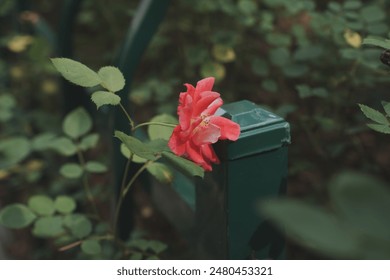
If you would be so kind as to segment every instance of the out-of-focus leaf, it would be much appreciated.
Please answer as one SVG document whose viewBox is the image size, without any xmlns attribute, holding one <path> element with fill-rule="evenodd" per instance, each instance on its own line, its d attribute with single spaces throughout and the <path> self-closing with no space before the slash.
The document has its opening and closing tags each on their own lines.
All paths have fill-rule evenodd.
<svg viewBox="0 0 390 280">
<path fill-rule="evenodd" d="M 64 226 L 68 228 L 71 232 L 73 236 L 80 239 L 84 238 L 91 234 L 92 230 L 92 224 L 90 220 L 85 216 L 81 214 L 72 214 L 64 217 Z"/>
<path fill-rule="evenodd" d="M 344 172 L 335 177 L 329 184 L 330 188 L 330 198 L 338 213 L 346 220 L 350 223 L 360 232 L 382 240 L 386 240 L 390 242 L 390 222 L 389 218 L 390 208 L 390 189 L 385 183 L 367 175 L 355 172 Z"/>
<path fill-rule="evenodd" d="M 16 229 L 18 229 L 26 227 L 30 225 L 36 218 L 36 216 L 29 208 L 22 204 L 16 203 L 17 204 L 12 204 L 7 206 L 0 210 L 0 224 L 1 224 L 9 228 Z"/>
<path fill-rule="evenodd" d="M 313 206 L 300 201 L 289 199 L 273 200 L 265 201 L 259 206 L 262 214 L 273 222 L 280 228 L 286 231 L 289 237 L 306 247 L 328 256 L 344 258 L 354 256 L 358 253 L 359 247 L 359 240 L 352 230 L 346 226 L 332 214 L 318 207 Z"/>
<path fill-rule="evenodd" d="M 92 127 L 92 119 L 84 108 L 79 107 L 68 114 L 65 118 L 63 122 L 63 130 L 65 134 L 74 139 L 76 139 L 81 136 L 82 136 L 88 132 Z"/>
<path fill-rule="evenodd" d="M 63 219 L 62 217 L 58 216 L 49 216 L 47 217 L 42 217 L 37 219 L 34 225 L 32 232 L 35 236 L 48 238 L 46 237 L 55 237 L 63 233 L 64 229 L 62 225 Z"/>
<path fill-rule="evenodd" d="M 75 210 L 76 206 L 76 202 L 75 201 L 72 197 L 64 195 L 61 195 L 57 197 L 54 202 L 55 209 L 59 212 L 63 214 L 67 214 L 71 213 Z"/>
<path fill-rule="evenodd" d="M 85 254 L 92 255 L 100 254 L 102 250 L 100 243 L 98 240 L 88 239 L 90 240 L 86 240 L 81 243 L 81 249 Z"/>
<path fill-rule="evenodd" d="M 390 40 L 378 37 L 369 36 L 369 37 L 363 39 L 363 40 L 362 44 L 369 45 L 371 45 L 379 47 L 386 49 L 390 49 Z"/>
<path fill-rule="evenodd" d="M 52 133 L 48 132 L 47 133 L 43 133 L 38 135 L 33 138 L 32 143 L 32 147 L 34 150 L 41 151 L 50 148 L 52 144 L 52 141 L 56 139 L 56 135 Z"/>
<path fill-rule="evenodd" d="M 1 169 L 10 167 L 10 166 L 20 162 L 26 158 L 30 153 L 31 149 L 31 145 L 30 141 L 26 138 L 22 137 L 12 137 L 0 141 L 0 167 Z"/>
<path fill-rule="evenodd" d="M 88 172 L 95 173 L 102 173 L 107 171 L 107 167 L 103 164 L 99 162 L 93 161 L 88 161 L 85 166 L 85 168 Z"/>
<path fill-rule="evenodd" d="M 71 139 L 70 139 L 66 137 L 60 137 L 53 139 L 50 144 L 49 142 L 49 147 L 62 155 L 66 156 L 70 156 L 76 154 L 77 150 L 77 148 Z"/>
<path fill-rule="evenodd" d="M 99 135 L 97 133 L 94 133 L 87 135 L 82 138 L 79 145 L 80 149 L 81 149 L 84 151 L 93 148 L 97 145 L 99 139 Z"/>
<path fill-rule="evenodd" d="M 67 178 L 72 178 L 70 179 L 79 178 L 83 173 L 83 171 L 82 167 L 78 164 L 74 163 L 66 163 L 68 164 L 64 164 L 60 169 L 60 174 Z"/>
<path fill-rule="evenodd" d="M 34 195 L 29 198 L 28 203 L 28 207 L 32 210 L 39 215 L 45 216 L 49 216 L 53 214 L 54 214 L 55 210 L 54 201 L 49 197 L 45 195 Z"/>
<path fill-rule="evenodd" d="M 200 70 L 202 78 L 203 77 L 211 77 L 209 76 L 215 77 L 217 81 L 221 80 L 225 77 L 226 73 L 226 69 L 225 69 L 224 65 L 221 64 L 216 62 L 207 62 L 201 66 L 201 70 Z"/>
</svg>

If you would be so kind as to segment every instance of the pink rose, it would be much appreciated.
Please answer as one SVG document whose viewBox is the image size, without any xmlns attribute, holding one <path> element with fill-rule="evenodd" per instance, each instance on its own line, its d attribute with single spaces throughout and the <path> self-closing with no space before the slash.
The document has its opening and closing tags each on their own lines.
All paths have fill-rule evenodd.
<svg viewBox="0 0 390 280">
<path fill-rule="evenodd" d="M 228 139 L 233 141 L 237 140 L 240 134 L 240 128 L 238 124 L 230 120 L 223 117 L 214 115 L 216 111 L 223 103 L 219 93 L 212 91 L 214 80 L 213 76 L 199 81 L 195 88 L 189 84 L 185 84 L 187 91 L 180 93 L 178 109 L 179 123 L 175 128 L 169 140 L 168 145 L 173 152 L 177 155 L 186 157 L 202 167 L 207 171 L 212 171 L 211 163 L 219 163 L 219 160 L 214 151 L 212 144 L 220 140 Z"/>
</svg>

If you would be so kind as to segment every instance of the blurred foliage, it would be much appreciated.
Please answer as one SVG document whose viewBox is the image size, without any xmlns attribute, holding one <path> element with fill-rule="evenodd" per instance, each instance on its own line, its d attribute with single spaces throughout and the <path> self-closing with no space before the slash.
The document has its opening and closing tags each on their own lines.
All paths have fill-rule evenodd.
<svg viewBox="0 0 390 280">
<path fill-rule="evenodd" d="M 355 172 L 343 172 L 333 178 L 329 184 L 329 202 L 323 208 L 297 199 L 285 199 L 265 201 L 260 206 L 261 212 L 275 223 L 294 241 L 318 253 L 323 257 L 339 259 L 390 259 L 390 222 L 388 218 L 390 211 L 390 190 L 388 185 L 370 176 Z"/>
<path fill-rule="evenodd" d="M 226 101 L 247 99 L 269 108 L 291 123 L 293 143 L 290 148 L 289 194 L 324 204 L 328 203 L 328 196 L 333 190 L 327 178 L 345 168 L 371 174 L 389 182 L 390 150 L 386 136 L 371 130 L 365 125 L 365 114 L 383 132 L 387 131 L 388 106 L 380 100 L 387 100 L 389 78 L 387 66 L 380 63 L 381 50 L 361 44 L 368 34 L 388 39 L 390 30 L 389 13 L 390 3 L 379 0 L 349 0 L 327 1 L 303 0 L 292 1 L 284 0 L 177 0 L 172 2 L 165 19 L 144 55 L 133 80 L 128 102 L 137 107 L 136 121 L 148 120 L 157 113 L 173 113 L 176 109 L 178 93 L 183 90 L 182 82 L 193 83 L 203 76 L 213 75 L 217 78 L 216 89 Z M 72 154 L 73 143 L 61 135 L 61 120 L 63 113 L 63 98 L 60 83 L 48 58 L 56 54 L 51 32 L 46 32 L 43 23 L 52 28 L 54 35 L 58 30 L 58 20 L 60 13 L 57 2 L 48 0 L 30 1 L 7 0 L 0 3 L 1 38 L 0 43 L 0 204 L 22 200 L 30 193 L 45 193 L 52 199 L 71 192 L 78 199 L 83 196 L 69 181 L 57 176 L 63 160 L 46 148 L 49 143 L 60 141 L 57 147 L 63 147 L 60 152 Z M 136 10 L 137 1 L 83 0 L 72 35 L 75 56 L 94 69 L 112 62 L 121 46 L 126 30 Z M 362 236 L 350 238 L 337 254 L 323 250 L 328 244 L 316 244 L 325 255 L 338 258 L 346 256 L 368 258 L 359 248 L 365 248 L 360 238 L 371 240 L 372 234 L 363 232 Z M 334 228 L 341 240 L 345 240 L 345 232 L 338 227 L 360 227 L 343 216 L 334 223 L 334 215 L 342 215 L 331 207 L 332 213 L 314 210 L 313 216 L 306 219 L 318 218 Z M 92 155 L 104 155 L 110 152 L 105 145 L 98 144 L 92 133 L 84 145 L 97 148 L 88 152 Z M 89 252 L 98 252 L 96 243 L 88 242 L 82 246 Z M 306 212 L 308 205 L 301 206 L 299 201 L 298 212 Z M 38 252 L 36 257 L 49 257 L 47 252 Z M 388 48 L 388 41 L 384 39 L 379 47 Z M 67 168 L 62 172 L 69 174 L 76 169 Z M 170 180 L 163 171 L 160 178 Z M 362 114 L 357 104 L 364 104 Z M 98 119 L 97 126 L 105 126 Z M 294 208 L 295 204 L 281 207 Z"/>
</svg>

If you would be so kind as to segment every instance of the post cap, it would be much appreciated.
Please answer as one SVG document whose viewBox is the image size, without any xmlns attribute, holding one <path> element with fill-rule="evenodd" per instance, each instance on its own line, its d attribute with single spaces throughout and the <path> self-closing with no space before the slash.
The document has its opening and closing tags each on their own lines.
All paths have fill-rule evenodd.
<svg viewBox="0 0 390 280">
<path fill-rule="evenodd" d="M 216 112 L 216 114 L 232 120 L 240 125 L 241 133 L 239 138 L 236 142 L 224 141 L 215 145 L 215 149 L 220 158 L 223 159 L 229 160 L 264 152 L 279 148 L 288 144 L 291 142 L 290 133 L 290 126 L 284 119 L 270 112 L 247 100 L 244 100 L 224 105 Z"/>
</svg>

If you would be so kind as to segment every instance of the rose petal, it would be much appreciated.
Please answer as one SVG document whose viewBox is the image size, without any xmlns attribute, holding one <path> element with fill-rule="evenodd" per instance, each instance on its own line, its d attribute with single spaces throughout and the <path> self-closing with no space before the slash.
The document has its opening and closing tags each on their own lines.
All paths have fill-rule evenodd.
<svg viewBox="0 0 390 280">
<path fill-rule="evenodd" d="M 214 125 L 220 128 L 220 132 L 221 134 L 220 138 L 221 140 L 226 139 L 233 140 L 231 141 L 236 141 L 238 138 L 240 134 L 240 126 L 236 123 L 226 118 L 218 116 L 213 116 L 211 117 L 210 118 L 210 124 Z"/>
<path fill-rule="evenodd" d="M 210 144 L 208 145 L 206 144 L 201 146 L 201 150 L 204 158 L 206 162 L 217 163 L 217 164 L 220 162 L 213 148 Z"/>
<path fill-rule="evenodd" d="M 192 98 L 187 92 L 184 92 L 180 94 L 179 99 L 179 103 L 180 101 L 178 108 L 177 113 L 179 117 L 179 122 L 183 130 L 187 130 L 189 127 L 191 122 L 191 118 L 193 109 Z"/>
<path fill-rule="evenodd" d="M 213 143 L 217 142 L 219 138 L 221 135 L 221 129 L 217 126 L 210 124 L 207 125 L 201 124 L 196 128 L 196 131 L 193 136 L 193 140 L 196 145 L 200 145 Z"/>
<path fill-rule="evenodd" d="M 212 102 L 216 100 L 221 95 L 217 92 L 210 91 L 206 91 L 201 93 L 200 98 L 194 105 L 193 115 L 196 116 L 200 115 L 200 114 L 208 108 Z"/>
<path fill-rule="evenodd" d="M 206 171 L 212 171 L 212 167 L 210 163 L 206 162 L 204 162 L 199 165 Z"/>
<path fill-rule="evenodd" d="M 214 115 L 218 108 L 220 108 L 223 104 L 223 100 L 220 98 L 216 98 L 202 113 L 202 115 L 206 116 L 210 116 Z"/>
<path fill-rule="evenodd" d="M 177 125 L 174 129 L 168 143 L 169 148 L 177 155 L 181 156 L 181 155 L 185 154 L 185 147 L 186 147 L 184 139 L 180 136 L 181 129 L 180 125 Z"/>
<path fill-rule="evenodd" d="M 200 94 L 205 91 L 211 91 L 214 84 L 215 79 L 213 77 L 209 77 L 198 81 L 198 82 L 196 86 L 194 95 L 194 99 L 196 102 L 200 98 Z"/>
<path fill-rule="evenodd" d="M 198 164 L 201 164 L 205 162 L 199 146 L 192 143 L 192 141 L 187 141 L 186 144 L 186 151 L 187 157 L 193 161 Z"/>
</svg>

